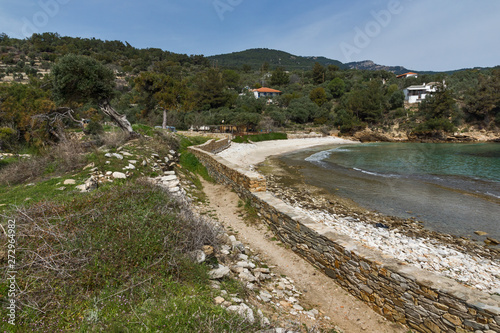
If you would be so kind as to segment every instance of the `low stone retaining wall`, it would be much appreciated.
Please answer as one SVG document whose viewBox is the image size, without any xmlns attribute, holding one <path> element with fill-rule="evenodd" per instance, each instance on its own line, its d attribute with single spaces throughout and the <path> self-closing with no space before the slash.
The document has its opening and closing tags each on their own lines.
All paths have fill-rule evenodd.
<svg viewBox="0 0 500 333">
<path fill-rule="evenodd" d="M 211 139 L 204 144 L 197 146 L 197 148 L 210 153 L 216 154 L 230 147 L 230 142 L 229 138 L 226 137 L 226 138 L 218 140 Z"/>
<path fill-rule="evenodd" d="M 249 199 L 280 240 L 337 282 L 345 289 L 371 306 L 373 310 L 391 320 L 404 324 L 419 332 L 500 332 L 500 296 L 487 294 L 464 286 L 451 279 L 411 266 L 362 245 L 347 237 L 334 233 L 328 227 L 313 221 L 309 218 L 298 213 L 279 199 L 266 192 L 265 179 L 258 173 L 243 170 L 224 159 L 197 147 L 189 148 L 207 168 L 212 177 L 219 182 L 231 185 L 245 201 Z"/>
</svg>

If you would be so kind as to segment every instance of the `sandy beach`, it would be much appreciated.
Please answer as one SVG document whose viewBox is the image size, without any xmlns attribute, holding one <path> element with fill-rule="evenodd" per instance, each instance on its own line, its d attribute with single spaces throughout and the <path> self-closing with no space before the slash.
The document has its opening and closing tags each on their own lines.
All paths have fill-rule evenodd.
<svg viewBox="0 0 500 333">
<path fill-rule="evenodd" d="M 354 144 L 359 142 L 331 136 L 332 137 L 316 138 L 306 138 L 258 142 L 249 144 L 235 143 L 231 143 L 231 147 L 218 154 L 218 155 L 235 164 L 243 168 L 250 168 L 254 165 L 264 162 L 267 157 L 275 155 L 278 155 L 297 150 L 304 149 L 316 146 L 336 144 Z"/>
</svg>

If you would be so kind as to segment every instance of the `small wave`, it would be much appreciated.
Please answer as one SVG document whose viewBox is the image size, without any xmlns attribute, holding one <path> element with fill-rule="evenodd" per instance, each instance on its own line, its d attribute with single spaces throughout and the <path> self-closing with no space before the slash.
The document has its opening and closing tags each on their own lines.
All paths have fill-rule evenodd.
<svg viewBox="0 0 500 333">
<path fill-rule="evenodd" d="M 500 199 L 500 195 L 495 194 L 488 192 L 485 193 L 485 194 L 493 197 L 496 198 Z"/>
<path fill-rule="evenodd" d="M 378 176 L 386 178 L 399 178 L 400 176 L 401 175 L 389 174 L 384 174 L 373 172 L 372 172 L 357 168 L 354 168 L 352 169 L 369 175 L 371 175 Z"/>
<path fill-rule="evenodd" d="M 332 151 L 328 150 L 330 151 L 322 151 L 314 154 L 304 159 L 307 161 L 310 162 L 320 162 L 326 159 L 330 156 Z"/>
</svg>

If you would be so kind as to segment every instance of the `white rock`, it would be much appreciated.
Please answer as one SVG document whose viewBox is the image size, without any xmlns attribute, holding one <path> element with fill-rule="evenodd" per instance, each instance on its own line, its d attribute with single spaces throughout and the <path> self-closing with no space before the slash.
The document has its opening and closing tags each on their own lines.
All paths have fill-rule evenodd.
<svg viewBox="0 0 500 333">
<path fill-rule="evenodd" d="M 121 172 L 113 172 L 112 174 L 113 178 L 118 179 L 125 179 L 127 178 L 126 174 L 125 174 Z"/>
<path fill-rule="evenodd" d="M 200 263 L 204 262 L 206 259 L 206 254 L 201 250 L 195 250 L 190 253 L 191 256 L 195 262 Z"/>
<path fill-rule="evenodd" d="M 76 181 L 73 179 L 67 179 L 62 183 L 65 185 L 72 185 L 76 184 Z"/>
<path fill-rule="evenodd" d="M 210 279 L 220 279 L 230 274 L 230 270 L 228 267 L 221 265 L 219 265 L 219 267 L 208 272 Z"/>
<path fill-rule="evenodd" d="M 120 160 L 124 160 L 122 159 L 124 158 L 123 155 L 116 153 L 114 153 L 111 155 Z"/>
<path fill-rule="evenodd" d="M 161 180 L 165 182 L 174 181 L 178 180 L 178 179 L 176 175 L 169 175 L 161 177 Z"/>
<path fill-rule="evenodd" d="M 256 281 L 255 275 L 254 277 L 250 272 L 249 272 L 244 271 L 238 274 L 239 278 L 245 281 L 252 282 Z"/>
</svg>

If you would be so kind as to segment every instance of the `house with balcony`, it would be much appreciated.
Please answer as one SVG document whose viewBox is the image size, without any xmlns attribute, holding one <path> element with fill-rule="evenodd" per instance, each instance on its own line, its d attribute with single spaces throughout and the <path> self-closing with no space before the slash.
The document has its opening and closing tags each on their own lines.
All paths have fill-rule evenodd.
<svg viewBox="0 0 500 333">
<path fill-rule="evenodd" d="M 411 104 L 418 103 L 425 99 L 429 95 L 437 91 L 437 87 L 440 85 L 443 85 L 443 83 L 435 82 L 427 83 L 420 85 L 413 85 L 406 88 L 403 91 L 405 95 L 405 101 Z"/>
</svg>

